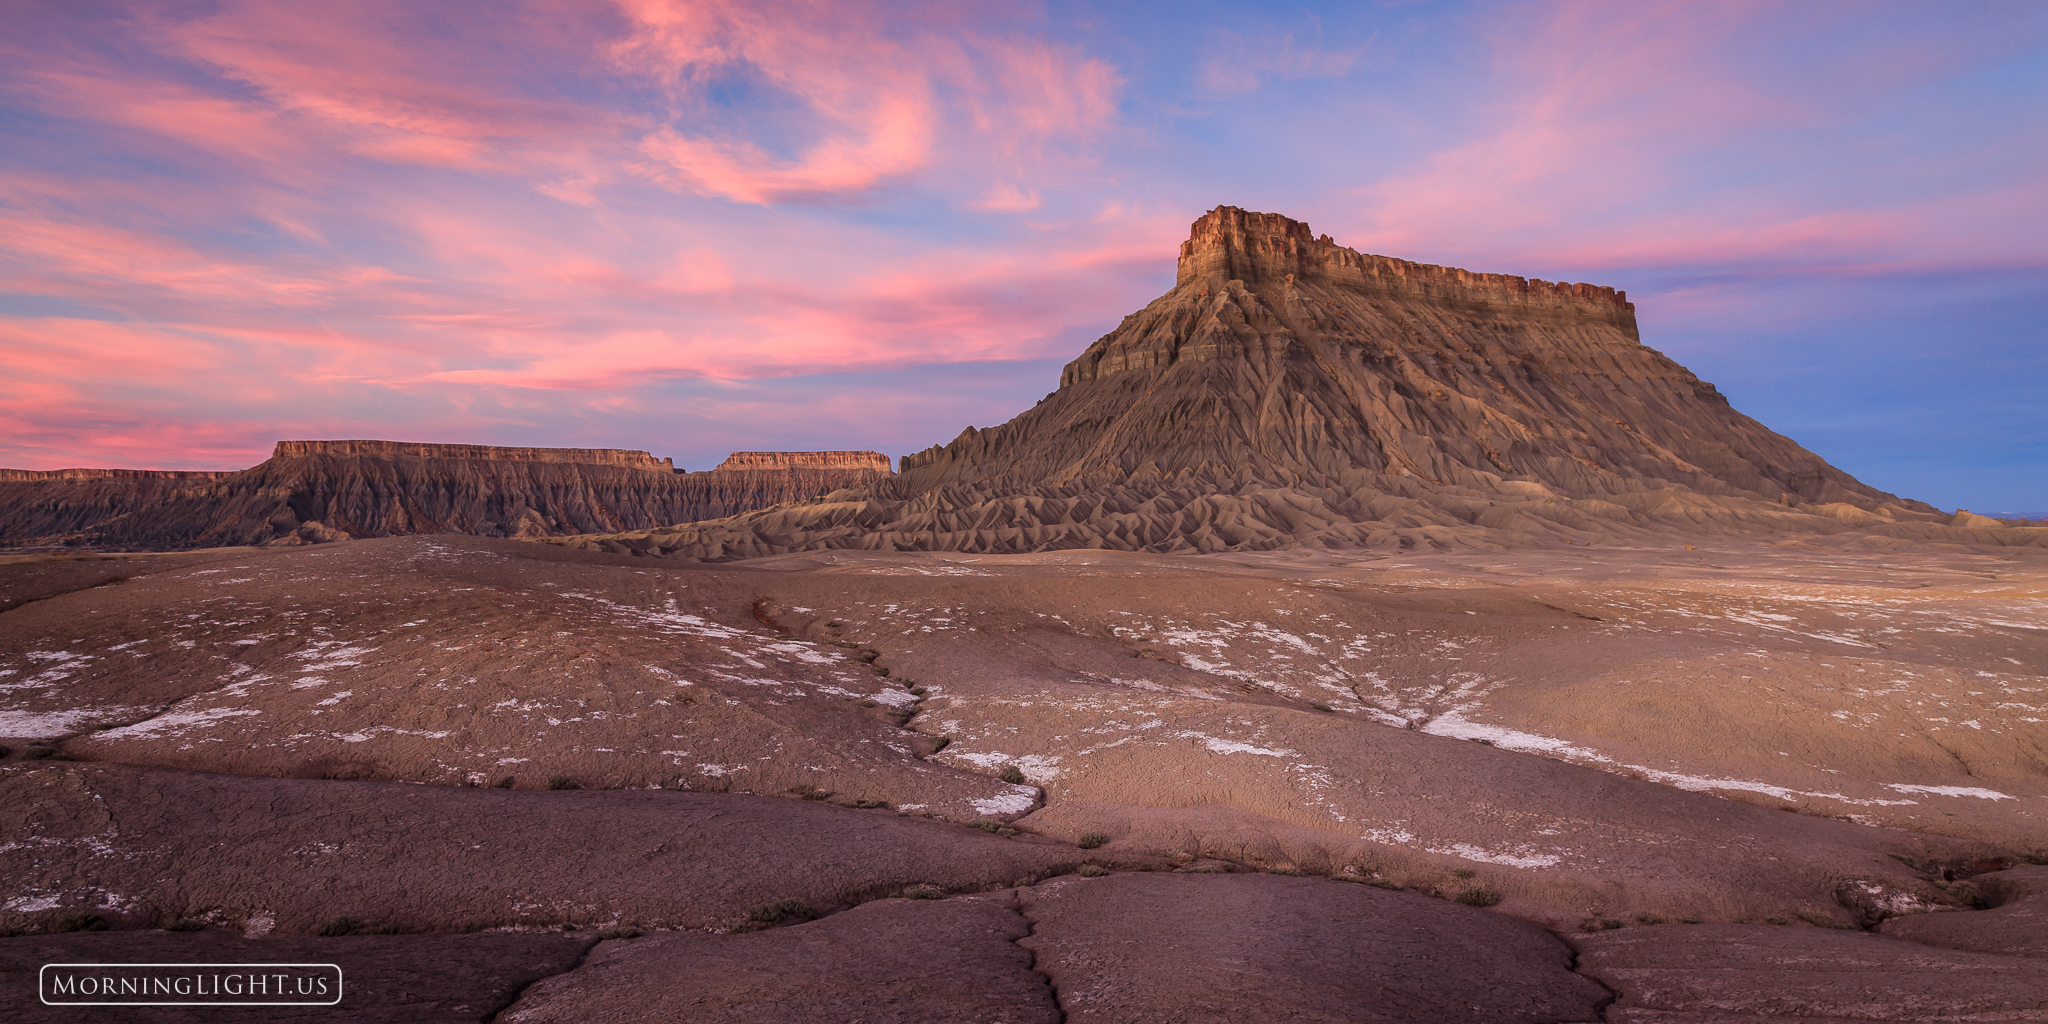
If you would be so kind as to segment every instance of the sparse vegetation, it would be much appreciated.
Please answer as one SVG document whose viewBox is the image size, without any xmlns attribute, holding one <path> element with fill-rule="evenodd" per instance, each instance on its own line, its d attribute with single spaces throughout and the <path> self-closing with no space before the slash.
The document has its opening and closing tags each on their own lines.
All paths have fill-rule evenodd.
<svg viewBox="0 0 2048 1024">
<path fill-rule="evenodd" d="M 836 802 L 838 806 L 854 809 L 869 809 L 888 808 L 890 805 L 884 801 L 869 799 L 850 799 Z"/>
<path fill-rule="evenodd" d="M 998 778 L 1002 781 L 1012 784 L 1024 784 L 1026 779 L 1021 770 L 1014 763 L 1003 767 L 998 773 Z"/>
<path fill-rule="evenodd" d="M 1625 923 L 1615 919 L 1589 919 L 1579 924 L 1579 931 L 1584 932 L 1595 932 L 1619 929 L 1625 927 Z"/>
<path fill-rule="evenodd" d="M 509 789 L 514 788 L 516 781 L 515 777 L 507 776 L 495 784 L 495 788 Z"/>
<path fill-rule="evenodd" d="M 866 708 L 873 708 L 877 706 L 877 702 L 871 699 L 864 699 L 859 702 L 859 706 Z"/>
<path fill-rule="evenodd" d="M 932 754 L 936 754 L 947 748 L 951 742 L 950 737 L 941 736 L 935 738 Z"/>
<path fill-rule="evenodd" d="M 1494 746 L 1494 741 L 1486 738 L 1474 738 L 1473 742 L 1481 745 Z"/>
<path fill-rule="evenodd" d="M 360 926 L 360 922 L 348 916 L 337 916 L 326 921 L 315 930 L 316 935 L 326 937 L 344 936 L 354 934 Z"/>
<path fill-rule="evenodd" d="M 1089 878 L 1106 876 L 1111 873 L 1110 869 L 1099 864 L 1088 863 L 1080 866 L 1077 872 L 1080 876 Z"/>
<path fill-rule="evenodd" d="M 1296 877 L 1304 877 L 1308 873 L 1297 868 L 1287 867 L 1280 867 L 1268 869 L 1267 873 L 1277 875 Z"/>
<path fill-rule="evenodd" d="M 581 788 L 571 777 L 558 775 L 550 778 L 547 784 L 547 789 L 553 791 L 575 790 Z"/>
<path fill-rule="evenodd" d="M 2021 862 L 2031 865 L 2048 865 L 2048 851 L 2032 851 L 2019 853 L 2016 858 Z"/>
<path fill-rule="evenodd" d="M 1667 919 L 1657 914 L 1644 912 L 1635 915 L 1635 919 L 1639 924 L 1648 925 L 1658 925 L 1667 923 Z"/>
<path fill-rule="evenodd" d="M 1109 838 L 1105 833 L 1091 831 L 1082 833 L 1079 838 L 1077 845 L 1083 849 L 1095 849 L 1105 845 L 1109 842 Z"/>
<path fill-rule="evenodd" d="M 1775 917 L 1764 917 L 1764 923 L 1772 925 L 1783 926 L 1787 926 L 1791 924 L 1790 919 L 1783 917 Z"/>
<path fill-rule="evenodd" d="M 166 930 L 174 932 L 194 932 L 203 930 L 206 926 L 204 922 L 187 918 L 182 918 L 165 925 Z"/>
<path fill-rule="evenodd" d="M 918 696 L 922 696 L 927 693 L 927 688 L 921 685 L 909 687 L 909 692 L 914 695 Z"/>
<path fill-rule="evenodd" d="M 600 939 L 609 940 L 628 939 L 640 937 L 642 933 L 639 929 L 621 925 L 607 928 L 601 931 L 599 935 Z"/>
<path fill-rule="evenodd" d="M 1832 915 L 1823 912 L 1809 911 L 1796 911 L 1796 915 L 1799 919 L 1817 927 L 1843 929 L 1850 928 L 1851 926 L 1837 921 Z"/>
<path fill-rule="evenodd" d="M 941 887 L 926 884 L 910 886 L 903 890 L 904 898 L 920 900 L 939 900 L 945 898 L 945 892 Z"/>
<path fill-rule="evenodd" d="M 1472 887 L 1462 891 L 1454 897 L 1455 901 L 1461 904 L 1474 907 L 1490 907 L 1500 903 L 1503 897 L 1499 892 L 1481 887 Z"/>
<path fill-rule="evenodd" d="M 787 790 L 788 793 L 799 797 L 805 800 L 824 800 L 833 795 L 831 791 L 821 790 L 810 784 L 801 784 Z"/>
<path fill-rule="evenodd" d="M 1328 705 L 1320 703 L 1312 703 L 1310 706 L 1316 711 L 1324 713 L 1332 713 L 1333 709 Z"/>
<path fill-rule="evenodd" d="M 108 930 L 110 926 L 101 915 L 86 913 L 76 913 L 60 916 L 53 921 L 49 930 L 53 932 L 67 933 Z"/>
<path fill-rule="evenodd" d="M 786 898 L 781 900 L 756 905 L 748 909 L 748 920 L 758 925 L 769 926 L 798 923 L 815 919 L 819 915 L 807 902 L 796 898 Z"/>
<path fill-rule="evenodd" d="M 1451 871 L 1454 878 L 1463 879 L 1469 879 L 1474 877 L 1476 873 L 1473 869 L 1467 868 L 1458 868 Z"/>
<path fill-rule="evenodd" d="M 985 820 L 971 823 L 973 827 L 989 833 L 1005 837 L 1017 835 L 1018 830 L 1006 823 L 992 820 Z"/>
<path fill-rule="evenodd" d="M 55 749 L 43 746 L 32 746 L 23 751 L 23 758 L 28 759 L 47 759 L 55 757 L 58 753 Z"/>
</svg>

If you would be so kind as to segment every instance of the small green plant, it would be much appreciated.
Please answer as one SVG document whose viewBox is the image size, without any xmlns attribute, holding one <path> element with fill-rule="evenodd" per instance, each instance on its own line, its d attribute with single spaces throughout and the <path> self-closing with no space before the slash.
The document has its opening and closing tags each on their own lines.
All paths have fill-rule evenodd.
<svg viewBox="0 0 2048 1024">
<path fill-rule="evenodd" d="M 361 923 L 351 917 L 345 916 L 337 916 L 321 924 L 315 931 L 316 935 L 324 937 L 344 936 L 354 934 L 361 927 Z"/>
<path fill-rule="evenodd" d="M 1015 881 L 1014 886 L 1020 888 L 1034 886 L 1037 880 L 1036 877 L 1026 876 L 1020 878 Z"/>
<path fill-rule="evenodd" d="M 1678 922 L 1682 924 L 1695 925 L 1703 923 L 1702 918 L 1688 916 L 1679 918 Z"/>
<path fill-rule="evenodd" d="M 2048 865 L 2048 851 L 2032 851 L 2019 853 L 2016 858 L 2024 863 L 2031 865 Z"/>
<path fill-rule="evenodd" d="M 510 789 L 514 788 L 516 781 L 515 777 L 509 776 L 502 779 L 495 784 L 495 788 Z"/>
<path fill-rule="evenodd" d="M 1658 925 L 1667 923 L 1667 919 L 1659 915 L 1652 913 L 1645 912 L 1635 915 L 1635 919 L 1639 924 L 1646 925 Z"/>
<path fill-rule="evenodd" d="M 998 773 L 998 778 L 1002 781 L 1012 784 L 1024 784 L 1026 779 L 1021 770 L 1014 763 L 1003 767 Z"/>
<path fill-rule="evenodd" d="M 748 920 L 757 924 L 767 926 L 796 923 L 813 920 L 817 915 L 814 909 L 800 898 L 786 898 L 781 900 L 755 905 L 748 910 Z"/>
<path fill-rule="evenodd" d="M 1476 873 L 1473 869 L 1465 868 L 1457 868 L 1450 873 L 1455 877 L 1461 879 L 1469 879 L 1474 877 Z"/>
<path fill-rule="evenodd" d="M 972 826 L 985 832 L 1004 837 L 1016 836 L 1018 830 L 1006 823 L 992 820 L 972 822 Z"/>
<path fill-rule="evenodd" d="M 1089 863 L 1080 866 L 1077 872 L 1078 876 L 1090 878 L 1107 876 L 1111 873 L 1110 869 L 1099 864 Z"/>
<path fill-rule="evenodd" d="M 810 784 L 801 784 L 786 791 L 805 800 L 824 800 L 833 795 L 831 791 L 821 790 Z"/>
<path fill-rule="evenodd" d="M 1083 849 L 1095 849 L 1106 845 L 1109 841 L 1109 837 L 1105 833 L 1091 831 L 1082 833 L 1078 840 L 1078 846 Z"/>
<path fill-rule="evenodd" d="M 1764 917 L 1764 923 L 1772 925 L 1783 926 L 1790 925 L 1791 921 L 1786 917 Z"/>
<path fill-rule="evenodd" d="M 1579 930 L 1583 932 L 1596 932 L 1619 929 L 1625 927 L 1625 923 L 1615 919 L 1589 919 L 1579 924 Z"/>
<path fill-rule="evenodd" d="M 606 928 L 600 932 L 600 939 L 609 940 L 628 939 L 640 937 L 642 933 L 639 929 L 623 925 Z"/>
<path fill-rule="evenodd" d="M 176 920 L 165 926 L 167 931 L 176 932 L 194 932 L 203 930 L 206 926 L 204 922 L 187 918 Z"/>
<path fill-rule="evenodd" d="M 829 620 L 826 625 L 830 628 L 839 628 L 843 625 L 840 621 L 835 619 L 836 620 Z"/>
<path fill-rule="evenodd" d="M 939 900 L 945 898 L 945 891 L 940 887 L 933 885 L 915 885 L 903 889 L 904 898 L 919 900 Z"/>
<path fill-rule="evenodd" d="M 65 933 L 108 930 L 109 925 L 100 915 L 87 913 L 79 913 L 60 916 L 51 924 L 50 931 Z"/>
<path fill-rule="evenodd" d="M 1503 898 L 1501 894 L 1489 889 L 1478 887 L 1472 887 L 1464 890 L 1454 897 L 1455 901 L 1461 904 L 1474 907 L 1490 907 L 1499 903 Z"/>
</svg>

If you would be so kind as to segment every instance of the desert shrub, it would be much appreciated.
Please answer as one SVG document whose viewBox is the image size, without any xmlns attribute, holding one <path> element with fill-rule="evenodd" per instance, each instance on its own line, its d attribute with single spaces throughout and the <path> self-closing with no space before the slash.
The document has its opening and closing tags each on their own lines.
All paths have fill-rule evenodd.
<svg viewBox="0 0 2048 1024">
<path fill-rule="evenodd" d="M 326 937 L 342 936 L 354 934 L 361 925 L 357 920 L 347 916 L 337 916 L 321 924 L 315 931 L 316 935 Z"/>
<path fill-rule="evenodd" d="M 367 925 L 358 930 L 358 934 L 377 935 L 395 935 L 412 934 L 413 928 L 400 924 L 386 921 Z"/>
<path fill-rule="evenodd" d="M 1659 915 L 1647 912 L 1638 914 L 1634 917 L 1638 923 L 1645 925 L 1658 925 L 1666 923 L 1666 919 Z"/>
<path fill-rule="evenodd" d="M 1311 706 L 1315 711 L 1326 713 L 1330 713 L 1334 710 L 1328 705 L 1320 703 L 1312 703 Z"/>
<path fill-rule="evenodd" d="M 558 791 L 581 789 L 579 785 L 570 777 L 557 775 L 550 778 L 547 784 L 547 790 Z"/>
<path fill-rule="evenodd" d="M 1297 877 L 1304 877 L 1307 873 L 1299 869 L 1290 867 L 1270 868 L 1266 873 L 1277 875 Z"/>
<path fill-rule="evenodd" d="M 914 885 L 903 890 L 903 896 L 908 899 L 925 900 L 939 900 L 945 898 L 945 891 L 940 887 L 933 885 Z"/>
<path fill-rule="evenodd" d="M 1109 838 L 1105 833 L 1091 831 L 1082 833 L 1078 841 L 1078 846 L 1083 849 L 1095 849 L 1107 844 Z"/>
<path fill-rule="evenodd" d="M 1697 917 L 1682 917 L 1678 919 L 1681 924 L 1697 925 L 1703 923 L 1702 919 Z"/>
<path fill-rule="evenodd" d="M 1083 877 L 1101 877 L 1111 874 L 1110 869 L 1099 864 L 1089 863 L 1079 866 L 1077 874 Z"/>
<path fill-rule="evenodd" d="M 1783 926 L 1790 925 L 1791 921 L 1786 917 L 1765 917 L 1764 923 L 1772 925 Z"/>
<path fill-rule="evenodd" d="M 1016 880 L 1013 884 L 1017 888 L 1029 887 L 1035 884 L 1037 879 L 1030 876 L 1026 876 Z"/>
<path fill-rule="evenodd" d="M 2048 865 L 2048 851 L 2032 851 L 2019 853 L 2016 858 L 2024 863 L 2032 865 Z"/>
<path fill-rule="evenodd" d="M 1835 921 L 1832 915 L 1826 913 L 1813 911 L 1799 911 L 1795 913 L 1799 919 L 1817 927 L 1830 928 L 1847 928 L 1851 926 Z"/>
<path fill-rule="evenodd" d="M 514 787 L 516 781 L 515 777 L 507 776 L 495 784 L 495 788 L 510 789 Z"/>
<path fill-rule="evenodd" d="M 950 745 L 950 737 L 940 736 L 935 739 L 932 753 L 935 754 L 944 750 Z"/>
<path fill-rule="evenodd" d="M 194 932 L 202 930 L 207 926 L 203 922 L 191 919 L 178 919 L 166 925 L 166 930 L 174 932 Z"/>
<path fill-rule="evenodd" d="M 1450 873 L 1455 877 L 1461 879 L 1469 879 L 1475 876 L 1476 872 L 1472 869 L 1466 868 L 1457 868 Z"/>
<path fill-rule="evenodd" d="M 801 899 L 787 898 L 781 900 L 755 905 L 748 910 L 748 920 L 763 925 L 798 923 L 814 919 L 817 915 L 814 909 Z"/>
<path fill-rule="evenodd" d="M 1015 765 L 1011 764 L 1003 767 L 998 773 L 998 778 L 1002 781 L 1012 784 L 1024 784 L 1026 779 L 1021 770 Z"/>
<path fill-rule="evenodd" d="M 87 913 L 77 913 L 60 916 L 53 921 L 49 930 L 53 932 L 61 932 L 65 933 L 108 930 L 109 925 L 100 915 Z"/>
<path fill-rule="evenodd" d="M 1004 822 L 989 820 L 973 822 L 971 826 L 986 832 L 1004 837 L 1015 836 L 1018 830 Z"/>
<path fill-rule="evenodd" d="M 855 809 L 869 809 L 886 808 L 891 806 L 884 801 L 869 799 L 850 799 L 837 802 L 839 806 Z"/>
<path fill-rule="evenodd" d="M 866 708 L 873 708 L 879 705 L 874 700 L 868 699 L 864 699 L 859 702 L 859 706 Z"/>
<path fill-rule="evenodd" d="M 1473 907 L 1490 907 L 1499 903 L 1503 898 L 1501 894 L 1489 889 L 1478 887 L 1468 888 L 1457 894 L 1454 898 L 1456 902 Z"/>
<path fill-rule="evenodd" d="M 1494 746 L 1494 742 L 1492 739 L 1484 738 L 1474 738 L 1473 742 L 1483 745 L 1490 746 Z"/>
<path fill-rule="evenodd" d="M 628 926 L 614 926 L 601 930 L 599 938 L 607 940 L 627 939 L 639 937 L 642 933 L 639 929 Z"/>
<path fill-rule="evenodd" d="M 1589 919 L 1579 924 L 1579 930 L 1583 932 L 1595 932 L 1618 929 L 1625 927 L 1625 923 L 1615 919 Z"/>
<path fill-rule="evenodd" d="M 58 752 L 54 749 L 42 746 L 32 746 L 23 751 L 23 758 L 28 759 L 48 759 L 56 756 Z"/>
<path fill-rule="evenodd" d="M 806 800 L 824 800 L 833 795 L 831 791 L 825 791 L 809 784 L 801 784 L 786 790 L 791 794 Z"/>
<path fill-rule="evenodd" d="M 913 686 L 908 689 L 910 693 L 917 696 L 922 696 L 928 692 L 926 687 L 922 686 Z"/>
</svg>

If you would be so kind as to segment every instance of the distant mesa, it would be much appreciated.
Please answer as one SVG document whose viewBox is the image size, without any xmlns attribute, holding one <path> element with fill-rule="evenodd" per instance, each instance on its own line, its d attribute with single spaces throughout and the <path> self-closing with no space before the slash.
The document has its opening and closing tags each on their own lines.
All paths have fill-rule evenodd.
<svg viewBox="0 0 2048 1024">
<path fill-rule="evenodd" d="M 1059 389 L 1013 420 L 901 458 L 900 475 L 874 480 L 828 502 L 757 510 L 723 520 L 557 540 L 615 552 L 714 560 L 833 548 L 1006 552 L 1093 548 L 1162 552 L 1546 546 L 1612 540 L 1667 542 L 1673 535 L 1794 534 L 2043 546 L 2048 534 L 1939 510 L 1874 489 L 1733 408 L 1714 386 L 1640 341 L 1633 303 L 1614 288 L 1468 271 L 1361 253 L 1284 216 L 1224 206 L 1197 219 L 1180 251 L 1176 285 L 1090 346 L 1062 370 Z"/>
<path fill-rule="evenodd" d="M 531 448 L 361 440 L 291 440 L 278 442 L 270 460 L 240 472 L 174 472 L 79 469 L 48 471 L 0 470 L 0 549 L 176 550 L 199 547 L 327 543 L 361 537 L 447 533 L 528 538 L 646 528 L 675 522 L 719 518 L 879 481 L 891 475 L 889 457 L 875 452 L 739 452 L 710 472 L 687 472 L 642 450 Z"/>
</svg>

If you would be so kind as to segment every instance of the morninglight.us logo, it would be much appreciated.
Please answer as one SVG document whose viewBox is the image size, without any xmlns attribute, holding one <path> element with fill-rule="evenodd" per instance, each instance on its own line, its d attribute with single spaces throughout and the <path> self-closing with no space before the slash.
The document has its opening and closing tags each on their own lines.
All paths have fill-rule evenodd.
<svg viewBox="0 0 2048 1024">
<path fill-rule="evenodd" d="M 260 1006 L 299 1005 L 338 1005 L 342 992 L 342 970 L 335 964 L 60 963 L 44 965 L 39 973 L 40 1000 L 47 1005 L 237 1005 Z"/>
</svg>

